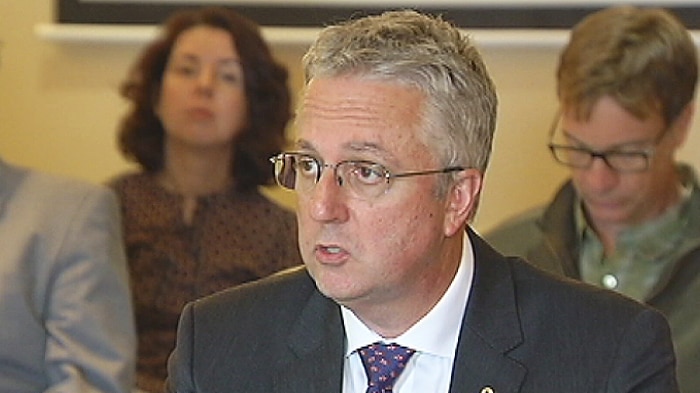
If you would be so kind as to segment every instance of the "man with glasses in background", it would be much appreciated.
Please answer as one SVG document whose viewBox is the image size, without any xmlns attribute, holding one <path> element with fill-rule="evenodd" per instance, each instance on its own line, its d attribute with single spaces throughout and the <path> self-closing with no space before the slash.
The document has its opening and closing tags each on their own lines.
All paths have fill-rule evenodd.
<svg viewBox="0 0 700 393">
<path fill-rule="evenodd" d="M 591 14 L 574 27 L 568 44 L 560 56 L 556 85 L 561 108 L 550 131 L 550 149 L 556 161 L 571 168 L 571 179 L 565 183 L 548 206 L 535 209 L 505 223 L 485 235 L 488 241 L 505 255 L 518 255 L 547 270 L 619 292 L 660 309 L 669 319 L 677 354 L 679 384 L 683 392 L 700 392 L 700 191 L 695 173 L 689 166 L 676 163 L 675 154 L 687 137 L 693 116 L 697 76 L 697 52 L 691 36 L 677 19 L 664 10 L 627 7 L 614 7 Z"/>
</svg>

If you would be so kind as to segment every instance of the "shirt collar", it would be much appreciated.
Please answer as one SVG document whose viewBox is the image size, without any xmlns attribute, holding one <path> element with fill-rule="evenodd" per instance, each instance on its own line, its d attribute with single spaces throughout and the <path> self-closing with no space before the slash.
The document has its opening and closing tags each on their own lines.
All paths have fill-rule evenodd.
<svg viewBox="0 0 700 393">
<path fill-rule="evenodd" d="M 474 260 L 471 241 L 465 233 L 463 240 L 463 245 L 461 261 L 456 274 L 446 292 L 434 307 L 420 320 L 403 334 L 389 341 L 423 352 L 450 358 L 454 357 L 464 314 L 474 274 Z M 348 308 L 341 306 L 341 310 L 346 334 L 346 356 L 350 356 L 357 349 L 378 341 L 385 341 L 380 335 L 370 329 Z"/>
<path fill-rule="evenodd" d="M 621 232 L 615 242 L 620 246 L 626 249 L 633 249 L 640 253 L 649 255 L 668 252 L 665 245 L 669 245 L 668 239 L 682 234 L 688 215 L 682 213 L 685 207 L 689 204 L 693 188 L 693 182 L 682 178 L 680 189 L 680 201 L 657 217 L 641 224 L 626 228 Z M 591 227 L 586 217 L 582 199 L 578 196 L 575 205 L 575 224 L 582 244 L 593 241 L 599 242 L 597 236 Z"/>
</svg>

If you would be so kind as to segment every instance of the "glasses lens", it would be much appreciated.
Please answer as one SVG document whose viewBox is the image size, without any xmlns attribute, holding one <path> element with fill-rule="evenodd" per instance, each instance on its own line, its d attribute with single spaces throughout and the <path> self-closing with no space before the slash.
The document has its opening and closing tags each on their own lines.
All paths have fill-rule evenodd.
<svg viewBox="0 0 700 393">
<path fill-rule="evenodd" d="M 294 188 L 295 190 L 308 191 L 316 184 L 319 178 L 320 168 L 321 164 L 313 157 L 302 154 L 294 155 L 294 160 L 292 164 L 295 173 L 296 183 Z"/>
<path fill-rule="evenodd" d="M 295 153 L 282 153 L 274 158 L 275 168 L 275 178 L 277 183 L 283 187 L 292 190 L 300 190 L 305 191 L 311 189 L 318 179 L 320 164 L 315 158 L 307 155 Z"/>
<path fill-rule="evenodd" d="M 610 167 L 621 172 L 634 172 L 643 171 L 648 168 L 648 157 L 646 153 L 642 152 L 610 152 L 606 154 L 606 159 Z"/>
<path fill-rule="evenodd" d="M 296 159 L 293 155 L 282 153 L 274 158 L 274 170 L 276 182 L 282 187 L 289 189 L 294 189 L 296 181 L 296 173 L 294 167 L 294 162 Z"/>
<path fill-rule="evenodd" d="M 592 158 L 591 154 L 587 150 L 574 147 L 566 146 L 552 145 L 550 148 L 555 159 L 559 162 L 568 166 L 579 168 L 586 168 L 590 165 Z"/>
<path fill-rule="evenodd" d="M 390 178 L 389 173 L 382 165 L 376 163 L 363 161 L 346 161 L 338 164 L 337 171 L 340 184 L 344 181 L 356 196 L 362 199 L 374 198 L 382 194 L 387 190 L 388 184 Z"/>
</svg>

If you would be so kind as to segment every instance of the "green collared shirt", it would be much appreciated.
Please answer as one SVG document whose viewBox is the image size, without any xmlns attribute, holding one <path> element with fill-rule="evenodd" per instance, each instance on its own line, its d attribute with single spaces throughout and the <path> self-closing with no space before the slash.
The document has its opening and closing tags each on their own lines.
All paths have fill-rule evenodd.
<svg viewBox="0 0 700 393">
<path fill-rule="evenodd" d="M 692 179 L 683 185 L 682 201 L 655 219 L 638 226 L 628 228 L 621 233 L 616 241 L 616 250 L 613 255 L 605 256 L 603 246 L 595 233 L 587 223 L 581 202 L 576 204 L 576 223 L 582 238 L 579 265 L 582 280 L 595 285 L 616 291 L 639 301 L 648 300 L 653 294 L 659 280 L 671 272 L 681 256 L 697 245 L 700 239 L 686 236 L 688 224 L 695 212 L 691 212 L 690 205 L 692 187 Z"/>
</svg>

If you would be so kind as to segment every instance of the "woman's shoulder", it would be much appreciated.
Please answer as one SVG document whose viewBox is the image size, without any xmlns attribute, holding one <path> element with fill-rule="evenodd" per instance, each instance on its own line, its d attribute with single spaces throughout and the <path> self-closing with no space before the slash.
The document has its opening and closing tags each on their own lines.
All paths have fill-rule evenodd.
<svg viewBox="0 0 700 393">
<path fill-rule="evenodd" d="M 141 171 L 129 171 L 118 174 L 109 179 L 106 183 L 108 186 L 118 192 L 134 187 L 138 187 L 140 188 L 153 182 L 153 177 L 148 173 Z"/>
</svg>

